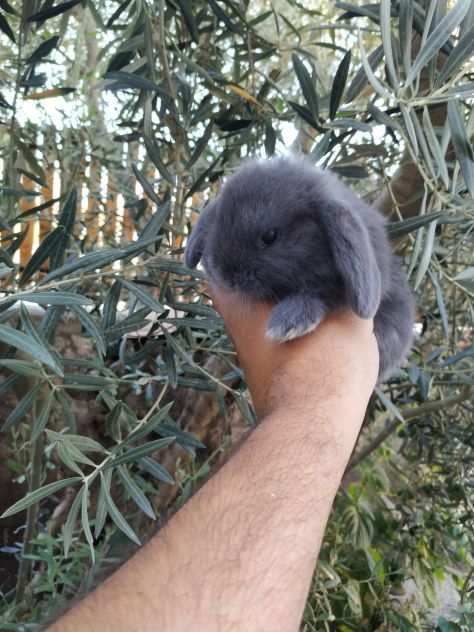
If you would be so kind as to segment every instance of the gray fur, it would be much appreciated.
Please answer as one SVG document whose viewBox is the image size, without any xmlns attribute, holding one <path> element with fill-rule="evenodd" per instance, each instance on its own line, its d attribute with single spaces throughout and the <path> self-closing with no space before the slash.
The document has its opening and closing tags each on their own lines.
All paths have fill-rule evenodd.
<svg viewBox="0 0 474 632">
<path fill-rule="evenodd" d="M 317 169 L 304 160 L 293 158 L 279 158 L 262 161 L 249 161 L 226 181 L 218 197 L 205 208 L 188 242 L 185 255 L 186 266 L 195 267 L 201 259 L 209 278 L 216 283 L 257 299 L 275 301 L 267 327 L 267 335 L 274 340 L 283 341 L 298 337 L 315 328 L 327 313 L 343 307 L 349 307 L 362 318 L 374 318 L 374 328 L 380 351 L 379 381 L 385 381 L 402 362 L 411 346 L 414 316 L 414 300 L 399 260 L 392 252 L 386 236 L 383 217 L 328 171 Z"/>
</svg>

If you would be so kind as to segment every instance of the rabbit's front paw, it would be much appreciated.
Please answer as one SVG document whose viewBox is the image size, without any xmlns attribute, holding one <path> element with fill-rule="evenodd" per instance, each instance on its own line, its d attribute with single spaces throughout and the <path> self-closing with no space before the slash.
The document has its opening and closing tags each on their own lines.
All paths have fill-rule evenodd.
<svg viewBox="0 0 474 632">
<path fill-rule="evenodd" d="M 271 312 L 266 331 L 267 337 L 277 342 L 285 342 L 300 337 L 316 328 L 323 318 L 326 312 L 325 306 L 317 298 L 296 295 L 283 300 L 274 307 Z"/>
</svg>

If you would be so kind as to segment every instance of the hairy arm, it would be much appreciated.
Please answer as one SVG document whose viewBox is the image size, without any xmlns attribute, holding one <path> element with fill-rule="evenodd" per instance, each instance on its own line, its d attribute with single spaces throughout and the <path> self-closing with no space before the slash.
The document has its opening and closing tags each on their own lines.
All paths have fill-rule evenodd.
<svg viewBox="0 0 474 632">
<path fill-rule="evenodd" d="M 187 632 L 191 630 L 211 632 L 276 632 L 297 632 L 328 516 L 341 479 L 355 443 L 378 371 L 378 355 L 371 321 L 363 321 L 347 313 L 332 316 L 306 337 L 281 345 L 272 343 L 263 337 L 270 306 L 242 304 L 236 297 L 218 292 L 217 302 L 236 344 L 258 414 L 262 421 L 227 463 L 171 520 L 159 533 L 109 579 L 50 628 L 48 632 Z"/>
</svg>

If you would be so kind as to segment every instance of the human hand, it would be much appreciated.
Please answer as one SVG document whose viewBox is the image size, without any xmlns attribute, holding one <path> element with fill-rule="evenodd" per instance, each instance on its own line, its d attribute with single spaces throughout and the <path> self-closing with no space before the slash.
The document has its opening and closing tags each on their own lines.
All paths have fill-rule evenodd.
<svg viewBox="0 0 474 632">
<path fill-rule="evenodd" d="M 360 319 L 349 311 L 333 313 L 326 317 L 313 332 L 286 343 L 275 343 L 265 336 L 266 325 L 272 306 L 268 303 L 254 302 L 220 287 L 212 286 L 211 291 L 215 306 L 222 316 L 236 347 L 240 362 L 244 371 L 258 417 L 262 417 L 280 407 L 295 408 L 311 406 L 315 396 L 319 398 L 322 389 L 327 397 L 336 395 L 339 388 L 345 392 L 366 393 L 368 398 L 376 383 L 379 363 L 378 347 L 373 331 L 373 321 Z"/>
</svg>

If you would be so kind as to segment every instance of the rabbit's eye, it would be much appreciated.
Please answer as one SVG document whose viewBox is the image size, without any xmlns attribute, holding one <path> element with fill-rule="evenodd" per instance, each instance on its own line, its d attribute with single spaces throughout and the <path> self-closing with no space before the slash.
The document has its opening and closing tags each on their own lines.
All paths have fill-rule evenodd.
<svg viewBox="0 0 474 632">
<path fill-rule="evenodd" d="M 262 234 L 261 239 L 264 244 L 268 246 L 272 244 L 276 239 L 278 235 L 278 231 L 275 229 L 269 229 L 269 230 Z"/>
</svg>

